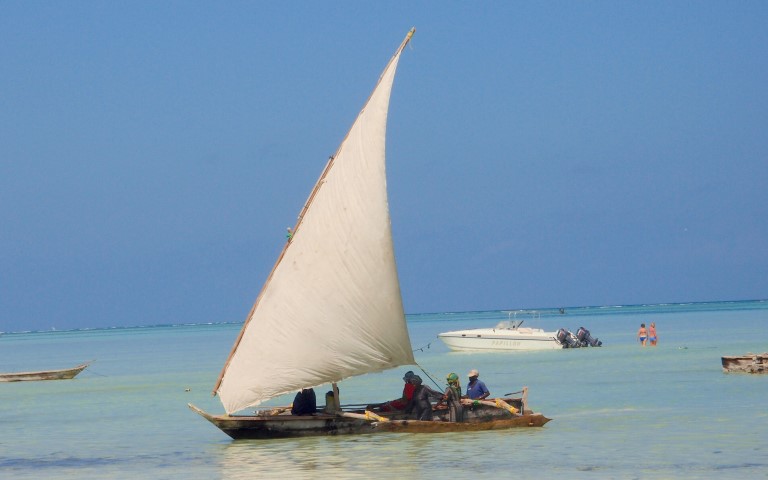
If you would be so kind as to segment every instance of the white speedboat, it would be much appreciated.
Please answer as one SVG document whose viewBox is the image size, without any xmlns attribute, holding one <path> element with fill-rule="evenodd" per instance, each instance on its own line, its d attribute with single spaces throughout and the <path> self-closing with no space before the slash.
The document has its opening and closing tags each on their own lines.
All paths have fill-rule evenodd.
<svg viewBox="0 0 768 480">
<path fill-rule="evenodd" d="M 539 311 L 531 310 L 508 311 L 509 320 L 500 322 L 496 327 L 453 331 L 437 334 L 439 338 L 450 348 L 457 351 L 478 351 L 539 350 L 586 347 L 598 347 L 603 344 L 599 339 L 592 337 L 588 329 L 581 326 L 575 335 L 565 328 L 554 331 L 547 331 L 537 328 L 522 327 L 525 318 L 539 319 L 541 315 Z"/>
<path fill-rule="evenodd" d="M 522 316 L 537 319 L 541 316 L 538 311 L 516 311 L 508 312 L 509 320 L 500 322 L 496 327 L 453 331 L 440 333 L 438 337 L 450 348 L 457 351 L 476 350 L 534 350 L 561 349 L 564 345 L 558 339 L 558 331 L 545 331 L 539 328 L 522 327 L 524 320 L 518 317 Z"/>
</svg>

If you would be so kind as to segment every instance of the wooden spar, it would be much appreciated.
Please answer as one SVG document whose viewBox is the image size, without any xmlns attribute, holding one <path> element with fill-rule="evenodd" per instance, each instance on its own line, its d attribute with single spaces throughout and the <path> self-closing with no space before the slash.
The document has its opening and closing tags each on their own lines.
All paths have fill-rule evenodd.
<svg viewBox="0 0 768 480">
<path fill-rule="evenodd" d="M 275 271 L 282 261 L 288 248 L 291 244 L 290 238 L 289 241 L 285 243 L 277 260 L 269 274 L 248 315 L 218 377 L 211 395 L 215 396 L 223 380 L 223 378 L 251 320 L 268 286 L 271 282 Z M 343 147 L 350 133 L 349 129 L 334 155 L 330 157 L 321 175 L 310 194 L 308 199 L 299 215 L 296 223 L 293 229 L 293 237 L 297 234 L 306 213 L 322 185 L 336 158 Z M 380 84 L 384 74 L 389 68 L 392 63 L 402 52 L 405 47 L 409 42 L 415 32 L 415 26 L 408 33 L 403 41 L 387 64 L 379 78 L 375 86 L 355 120 L 354 125 L 360 116 L 365 110 L 373 94 Z"/>
<path fill-rule="evenodd" d="M 471 406 L 474 402 L 478 402 L 480 404 L 488 406 L 495 407 L 506 410 L 513 415 L 517 415 L 519 412 L 515 407 L 511 406 L 501 399 L 497 398 L 492 401 L 486 400 L 477 400 L 465 399 L 461 401 L 463 405 Z"/>
<path fill-rule="evenodd" d="M 527 404 L 528 391 L 528 387 L 524 386 L 522 390 L 522 413 L 524 413 L 529 410 L 528 409 Z"/>
<path fill-rule="evenodd" d="M 513 415 L 516 415 L 520 413 L 516 408 L 510 405 L 500 398 L 496 398 L 492 400 L 480 400 L 462 399 L 462 405 L 469 406 L 473 405 L 476 401 L 479 404 L 498 408 L 507 411 Z"/>
<path fill-rule="evenodd" d="M 514 415 L 518 413 L 519 413 L 517 409 L 511 406 L 498 397 L 496 400 L 495 398 L 495 405 L 499 408 L 505 409 Z"/>
<path fill-rule="evenodd" d="M 337 412 L 341 410 L 340 405 L 340 396 L 338 386 L 336 382 L 332 382 L 333 400 L 333 408 L 335 412 Z"/>
<path fill-rule="evenodd" d="M 380 416 L 373 412 L 366 410 L 364 414 L 361 414 L 349 412 L 345 412 L 341 411 L 336 414 L 342 417 L 359 419 L 374 422 L 386 422 L 390 421 L 390 419 Z"/>
<path fill-rule="evenodd" d="M 383 422 L 389 421 L 389 419 L 378 415 L 376 413 L 366 410 L 365 413 L 366 417 L 372 418 L 372 419 L 376 421 Z"/>
</svg>

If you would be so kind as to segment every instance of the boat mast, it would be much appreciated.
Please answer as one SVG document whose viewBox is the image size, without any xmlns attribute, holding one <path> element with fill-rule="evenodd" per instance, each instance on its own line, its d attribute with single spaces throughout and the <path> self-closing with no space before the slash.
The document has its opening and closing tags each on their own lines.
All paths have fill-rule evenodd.
<svg viewBox="0 0 768 480">
<path fill-rule="evenodd" d="M 213 389 L 212 395 L 216 396 L 231 361 L 260 302 L 267 288 L 271 281 L 275 271 L 282 261 L 288 248 L 291 246 L 291 238 L 285 244 L 266 280 L 244 323 L 221 371 Z M 334 155 L 330 157 L 320 177 L 316 183 L 306 202 L 300 213 L 295 226 L 292 231 L 294 236 L 298 234 L 303 218 L 310 207 L 317 193 L 323 184 L 328 173 L 333 166 L 335 159 L 343 147 L 349 135 L 349 130 Z M 400 55 L 405 47 L 409 42 L 415 32 L 415 26 L 407 34 L 405 38 L 387 64 L 382 72 L 376 85 L 369 96 L 364 106 L 358 115 L 358 118 L 366 108 L 373 94 L 379 86 L 384 74 L 389 68 L 390 64 Z M 353 124 L 357 121 L 357 117 Z M 338 393 L 336 397 L 338 400 Z"/>
</svg>

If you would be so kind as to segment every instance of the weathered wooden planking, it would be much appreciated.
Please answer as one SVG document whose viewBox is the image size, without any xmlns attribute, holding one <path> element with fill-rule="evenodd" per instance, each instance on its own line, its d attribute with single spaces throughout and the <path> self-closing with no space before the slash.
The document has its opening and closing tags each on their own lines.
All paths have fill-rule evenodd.
<svg viewBox="0 0 768 480">
<path fill-rule="evenodd" d="M 542 415 L 526 410 L 524 415 L 513 415 L 505 409 L 483 405 L 475 408 L 466 408 L 465 413 L 466 421 L 462 423 L 451 423 L 443 419 L 445 411 L 435 410 L 435 420 L 431 421 L 406 420 L 402 414 L 387 415 L 386 421 L 375 421 L 362 413 L 347 413 L 340 415 L 321 413 L 309 416 L 276 415 L 230 416 L 209 414 L 189 403 L 189 408 L 197 413 L 234 439 L 263 439 L 331 435 L 366 434 L 383 432 L 430 433 L 493 430 L 523 427 L 541 427 L 550 420 Z"/>
<path fill-rule="evenodd" d="M 768 353 L 758 354 L 750 354 L 740 356 L 725 356 L 721 357 L 722 368 L 724 372 L 734 372 L 753 373 L 757 374 L 764 373 L 768 373 Z"/>
<path fill-rule="evenodd" d="M 90 363 L 85 363 L 73 368 L 56 370 L 9 373 L 0 374 L 0 382 L 36 381 L 51 380 L 59 380 L 72 379 L 87 367 Z"/>
</svg>

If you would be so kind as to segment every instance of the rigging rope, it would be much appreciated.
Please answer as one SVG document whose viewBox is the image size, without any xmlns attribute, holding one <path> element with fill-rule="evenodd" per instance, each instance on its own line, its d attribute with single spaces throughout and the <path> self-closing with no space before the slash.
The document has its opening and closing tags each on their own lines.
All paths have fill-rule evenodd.
<svg viewBox="0 0 768 480">
<path fill-rule="evenodd" d="M 435 384 L 440 391 L 442 391 L 442 388 L 423 367 L 417 363 L 418 368 Z"/>
</svg>

